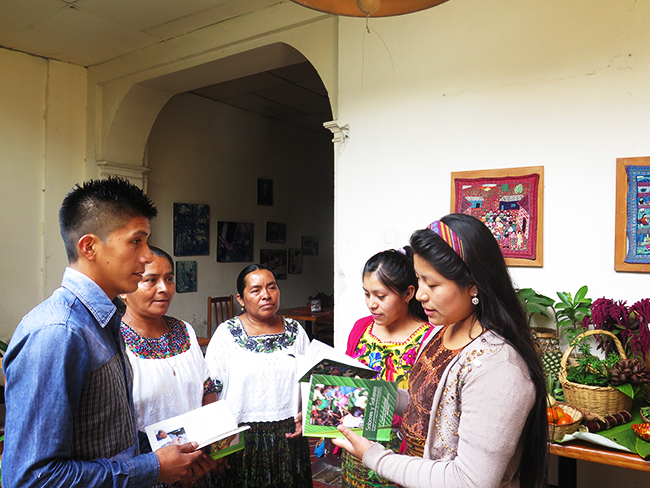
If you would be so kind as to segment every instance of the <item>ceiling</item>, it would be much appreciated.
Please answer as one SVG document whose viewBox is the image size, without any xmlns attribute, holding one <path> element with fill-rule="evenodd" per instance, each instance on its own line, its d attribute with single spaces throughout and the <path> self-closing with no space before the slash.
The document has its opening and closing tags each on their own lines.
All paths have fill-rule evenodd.
<svg viewBox="0 0 650 488">
<path fill-rule="evenodd" d="M 0 0 L 0 46 L 84 66 L 92 66 L 120 56 L 227 20 L 254 12 L 289 0 Z"/>
<path fill-rule="evenodd" d="M 321 133 L 330 133 L 322 126 L 324 122 L 332 120 L 332 112 L 327 92 L 316 70 L 308 61 L 300 63 L 193 90 L 190 93 L 233 106 L 245 110 Z"/>
<path fill-rule="evenodd" d="M 0 0 L 0 46 L 10 49 L 84 66 L 92 66 L 176 37 L 290 0 Z M 191 93 L 318 132 L 327 132 L 321 125 L 331 119 L 331 110 L 327 92 L 317 72 L 308 62 L 256 74 L 195 90 Z"/>
</svg>

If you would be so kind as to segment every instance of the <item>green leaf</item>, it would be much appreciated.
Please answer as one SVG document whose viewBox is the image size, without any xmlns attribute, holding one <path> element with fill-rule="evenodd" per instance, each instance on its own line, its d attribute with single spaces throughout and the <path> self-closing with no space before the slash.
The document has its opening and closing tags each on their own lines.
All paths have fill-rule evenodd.
<svg viewBox="0 0 650 488">
<path fill-rule="evenodd" d="M 585 298 L 586 294 L 588 290 L 588 288 L 585 284 L 585 286 L 582 286 L 578 291 L 575 296 L 575 301 L 579 301 Z"/>
<path fill-rule="evenodd" d="M 539 300 L 539 303 L 547 307 L 549 307 L 553 306 L 554 302 L 554 300 L 549 297 L 545 296 L 538 296 Z"/>
<path fill-rule="evenodd" d="M 570 294 L 568 294 L 565 292 L 557 292 L 557 294 L 561 301 L 562 302 L 570 305 L 571 301 L 570 298 Z"/>
<path fill-rule="evenodd" d="M 519 289 L 517 292 L 520 297 L 529 298 L 535 296 L 535 291 L 531 288 L 522 288 L 524 289 Z"/>
<path fill-rule="evenodd" d="M 631 384 L 627 383 L 614 387 L 626 395 L 634 399 L 635 393 L 634 387 Z"/>
</svg>

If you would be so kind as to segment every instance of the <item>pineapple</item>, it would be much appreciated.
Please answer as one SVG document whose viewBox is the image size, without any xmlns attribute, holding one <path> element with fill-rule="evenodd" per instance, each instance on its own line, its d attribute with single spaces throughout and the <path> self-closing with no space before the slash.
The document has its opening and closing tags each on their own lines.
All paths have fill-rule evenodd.
<svg viewBox="0 0 650 488">
<path fill-rule="evenodd" d="M 545 351 L 541 356 L 544 373 L 547 378 L 550 376 L 553 380 L 553 381 L 557 380 L 560 369 L 560 363 L 562 355 L 559 349 Z"/>
</svg>

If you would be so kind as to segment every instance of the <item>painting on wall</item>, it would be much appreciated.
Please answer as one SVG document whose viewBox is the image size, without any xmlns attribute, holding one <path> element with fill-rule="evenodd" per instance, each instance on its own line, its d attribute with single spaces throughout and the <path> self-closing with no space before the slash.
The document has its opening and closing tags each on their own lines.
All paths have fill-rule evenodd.
<svg viewBox="0 0 650 488">
<path fill-rule="evenodd" d="M 178 203 L 173 203 L 173 212 L 174 254 L 176 256 L 192 256 L 209 255 L 209 243 L 210 232 L 209 225 L 209 205 L 200 204 Z"/>
<path fill-rule="evenodd" d="M 543 166 L 459 172 L 452 173 L 451 204 L 451 211 L 471 215 L 482 221 L 490 230 L 498 242 L 507 265 L 515 266 L 541 267 L 543 263 L 542 243 L 543 215 Z"/>
<path fill-rule="evenodd" d="M 270 243 L 275 243 L 284 244 L 286 240 L 286 224 L 280 223 L 271 222 L 267 222 L 266 233 L 266 241 Z"/>
<path fill-rule="evenodd" d="M 302 236 L 302 250 L 303 256 L 314 256 L 318 255 L 318 243 L 319 241 L 317 236 Z"/>
<path fill-rule="evenodd" d="M 288 261 L 288 274 L 301 274 L 303 266 L 302 249 L 296 248 L 289 248 Z"/>
<path fill-rule="evenodd" d="M 268 179 L 264 179 L 258 178 L 257 191 L 257 201 L 258 205 L 269 206 L 273 206 L 273 180 Z"/>
<path fill-rule="evenodd" d="M 617 158 L 615 248 L 615 271 L 650 272 L 650 157 L 637 157 L 633 158 Z"/>
<path fill-rule="evenodd" d="M 268 250 L 262 249 L 260 252 L 260 264 L 267 266 L 272 269 L 278 280 L 287 279 L 287 250 Z"/>
<path fill-rule="evenodd" d="M 219 221 L 217 225 L 217 262 L 252 262 L 254 250 L 254 224 L 250 223 Z"/>
<path fill-rule="evenodd" d="M 176 292 L 180 293 L 189 292 L 197 292 L 197 261 L 176 261 L 176 271 L 175 275 L 176 285 Z"/>
</svg>

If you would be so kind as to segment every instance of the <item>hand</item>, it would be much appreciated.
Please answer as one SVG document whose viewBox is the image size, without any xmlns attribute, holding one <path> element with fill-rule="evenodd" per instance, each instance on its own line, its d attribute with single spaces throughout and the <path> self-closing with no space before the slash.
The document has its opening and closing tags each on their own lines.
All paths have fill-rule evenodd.
<svg viewBox="0 0 650 488">
<path fill-rule="evenodd" d="M 198 445 L 195 441 L 181 445 L 170 445 L 157 450 L 155 453 L 159 458 L 160 469 L 158 481 L 169 484 L 176 482 L 188 477 L 197 477 L 197 479 L 205 473 L 216 466 L 216 463 L 208 456 L 201 451 L 196 451 Z"/>
<path fill-rule="evenodd" d="M 294 419 L 295 425 L 295 431 L 292 433 L 285 433 L 286 437 L 291 439 L 292 438 L 298 437 L 302 435 L 302 415 L 299 411 L 297 415 Z"/>
<path fill-rule="evenodd" d="M 223 476 L 230 467 L 228 462 L 227 457 L 223 457 L 216 460 L 216 464 L 217 464 L 216 468 L 214 469 L 214 473 L 220 476 Z"/>
<path fill-rule="evenodd" d="M 366 451 L 373 443 L 373 442 L 353 432 L 348 428 L 342 425 L 337 426 L 339 431 L 344 434 L 345 438 L 335 438 L 331 441 L 336 445 L 346 450 L 351 454 L 360 459 L 362 459 Z"/>
</svg>

